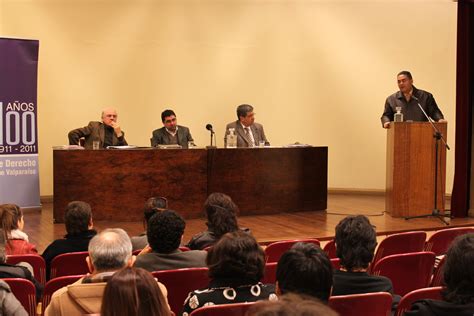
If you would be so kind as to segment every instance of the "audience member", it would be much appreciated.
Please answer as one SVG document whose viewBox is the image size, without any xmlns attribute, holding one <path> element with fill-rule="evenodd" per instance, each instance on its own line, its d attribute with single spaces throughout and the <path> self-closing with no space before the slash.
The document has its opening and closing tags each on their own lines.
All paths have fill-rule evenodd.
<svg viewBox="0 0 474 316">
<path fill-rule="evenodd" d="M 135 267 L 143 268 L 149 271 L 156 271 L 182 268 L 199 267 L 205 267 L 207 252 L 195 250 L 187 251 L 181 251 L 179 248 L 185 228 L 185 222 L 181 216 L 174 211 L 170 210 L 166 210 L 152 216 L 148 223 L 147 232 L 149 246 L 136 258 Z"/>
<path fill-rule="evenodd" d="M 307 243 L 297 243 L 289 250 L 284 253 L 278 262 L 276 274 L 277 283 L 276 284 L 276 290 L 277 294 L 295 293 L 299 294 L 303 294 L 317 298 L 327 303 L 331 292 L 333 281 L 333 269 L 330 260 L 324 251 L 319 247 L 313 244 Z"/>
<path fill-rule="evenodd" d="M 34 277 L 32 273 L 33 269 L 30 264 L 23 262 L 13 265 L 7 263 L 7 258 L 5 249 L 6 245 L 5 235 L 2 229 L 0 229 L 0 278 L 21 278 L 26 279 L 30 281 L 35 285 L 36 293 L 36 297 L 40 298 L 42 293 L 43 287 Z"/>
<path fill-rule="evenodd" d="M 117 111 L 113 108 L 109 108 L 102 109 L 101 122 L 97 121 L 91 121 L 87 126 L 70 131 L 68 135 L 70 145 L 79 145 L 80 139 L 84 137 L 85 141 L 84 147 L 87 149 L 93 149 L 94 142 L 99 142 L 99 148 L 106 148 L 109 146 L 120 146 L 127 145 L 127 142 L 124 137 L 124 133 L 117 121 L 118 117 Z"/>
<path fill-rule="evenodd" d="M 28 316 L 28 314 L 24 308 L 14 295 L 11 290 L 8 284 L 4 281 L 0 279 L 0 315 L 5 316 Z"/>
<path fill-rule="evenodd" d="M 443 300 L 422 300 L 414 303 L 410 311 L 406 312 L 405 315 L 409 315 L 426 316 L 430 315 L 437 316 L 449 316 L 453 315 L 462 316 L 470 316 L 474 315 L 474 234 L 466 234 L 455 239 L 447 253 L 446 262 L 444 268 L 444 279 L 445 285 L 443 291 Z"/>
<path fill-rule="evenodd" d="M 7 241 L 6 246 L 6 251 L 7 255 L 33 254 L 37 254 L 36 248 L 33 244 L 29 243 L 28 235 L 23 232 L 24 225 L 24 221 L 23 214 L 19 206 L 14 204 L 2 204 L 0 207 L 0 215 L 2 228 L 4 232 Z"/>
<path fill-rule="evenodd" d="M 250 307 L 246 315 L 249 316 L 337 316 L 338 314 L 326 305 L 310 296 L 302 295 L 297 295 L 293 293 L 289 293 L 279 297 L 279 299 L 275 301 L 261 301 L 256 303 Z"/>
<path fill-rule="evenodd" d="M 170 310 L 165 298 L 157 282 L 149 272 L 143 269 L 127 267 L 115 273 L 107 283 L 104 292 L 101 310 L 101 316 L 140 316 L 144 315 L 157 316 L 166 316 L 170 315 Z"/>
<path fill-rule="evenodd" d="M 342 295 L 366 293 L 377 292 L 390 292 L 393 296 L 393 286 L 391 280 L 383 276 L 369 275 L 367 271 L 369 265 L 373 258 L 375 249 L 377 244 L 375 230 L 366 216 L 361 215 L 349 216 L 340 221 L 336 227 L 335 239 L 336 247 L 336 253 L 340 261 L 341 269 L 334 271 L 334 279 L 332 295 Z M 396 295 L 394 297 L 394 307 L 399 300 L 400 297 Z"/>
<path fill-rule="evenodd" d="M 144 208 L 144 219 L 143 223 L 145 230 L 143 233 L 138 236 L 131 237 L 133 251 L 140 250 L 144 248 L 148 245 L 148 241 L 146 233 L 147 225 L 149 220 L 156 212 L 160 212 L 168 208 L 168 202 L 166 198 L 162 197 L 151 197 L 146 201 Z"/>
<path fill-rule="evenodd" d="M 272 300 L 277 299 L 275 294 L 273 285 L 265 285 L 260 282 L 264 271 L 265 261 L 263 249 L 258 244 L 254 237 L 238 230 L 234 232 L 225 234 L 209 251 L 207 259 L 207 263 L 209 270 L 210 283 L 208 289 L 198 289 L 190 293 L 185 301 L 184 306 L 183 315 L 188 315 L 193 311 L 203 306 L 247 302 L 253 302 L 259 300 L 271 299 Z"/>
<path fill-rule="evenodd" d="M 229 232 L 235 231 L 239 229 L 236 216 L 239 211 L 237 206 L 228 195 L 221 193 L 211 193 L 204 204 L 205 213 L 207 220 L 206 224 L 208 227 L 207 231 L 202 232 L 192 237 L 186 246 L 192 249 L 204 249 L 214 244 L 220 237 Z M 242 229 L 248 233 L 250 233 L 250 229 Z"/>
<path fill-rule="evenodd" d="M 91 273 L 71 285 L 62 288 L 55 292 L 51 298 L 51 302 L 46 309 L 45 316 L 71 316 L 100 313 L 103 294 L 106 284 L 115 272 L 119 270 L 133 265 L 132 247 L 130 239 L 126 232 L 121 229 L 117 228 L 115 229 L 107 229 L 101 232 L 92 238 L 88 247 L 89 255 L 86 259 L 89 269 Z M 165 297 L 167 296 L 166 288 L 161 284 L 159 285 Z"/>
<path fill-rule="evenodd" d="M 68 204 L 66 208 L 64 220 L 67 234 L 62 239 L 58 239 L 52 242 L 45 250 L 42 255 L 45 260 L 46 264 L 47 278 L 49 279 L 50 266 L 53 259 L 57 256 L 61 254 L 73 252 L 87 251 L 89 242 L 97 233 L 93 228 L 92 213 L 90 205 L 88 203 L 80 201 L 73 201 Z"/>
</svg>

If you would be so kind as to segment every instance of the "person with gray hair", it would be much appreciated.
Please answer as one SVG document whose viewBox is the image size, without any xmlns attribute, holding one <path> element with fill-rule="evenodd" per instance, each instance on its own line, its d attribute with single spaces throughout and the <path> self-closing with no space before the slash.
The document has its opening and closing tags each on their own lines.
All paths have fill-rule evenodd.
<svg viewBox="0 0 474 316">
<path fill-rule="evenodd" d="M 45 316 L 53 315 L 58 316 L 65 315 L 70 316 L 88 314 L 99 314 L 101 310 L 101 305 L 103 293 L 107 282 L 115 272 L 126 267 L 131 267 L 136 259 L 132 254 L 132 245 L 129 237 L 123 229 L 116 228 L 114 229 L 106 229 L 91 239 L 88 250 L 89 255 L 86 259 L 87 264 L 91 273 L 80 279 L 71 285 L 61 288 L 53 294 L 50 305 L 46 308 Z M 163 284 L 159 283 L 158 284 L 166 299 L 167 291 Z"/>
<path fill-rule="evenodd" d="M 88 126 L 72 130 L 68 133 L 69 145 L 79 145 L 81 137 L 85 139 L 84 147 L 87 149 L 93 149 L 93 142 L 98 140 L 100 148 L 106 148 L 109 146 L 120 146 L 127 145 L 127 142 L 124 137 L 124 133 L 117 121 L 118 117 L 117 111 L 113 108 L 108 107 L 102 110 L 101 118 L 102 122 L 94 121 L 89 122 Z"/>
<path fill-rule="evenodd" d="M 230 132 L 231 129 L 233 129 L 237 138 L 237 147 L 254 147 L 258 146 L 263 143 L 267 146 L 271 145 L 266 138 L 262 124 L 256 123 L 254 118 L 255 114 L 253 111 L 253 106 L 246 104 L 242 104 L 237 107 L 237 116 L 238 120 L 234 122 L 227 124 L 226 129 L 224 141 L 226 147 L 227 145 L 227 136 Z"/>
</svg>

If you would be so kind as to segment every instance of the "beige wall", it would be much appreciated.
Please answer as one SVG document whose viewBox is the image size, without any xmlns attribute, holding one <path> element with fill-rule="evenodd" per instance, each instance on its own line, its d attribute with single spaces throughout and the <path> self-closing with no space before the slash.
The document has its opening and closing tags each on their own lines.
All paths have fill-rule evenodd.
<svg viewBox="0 0 474 316">
<path fill-rule="evenodd" d="M 208 133 L 204 127 L 206 123 L 214 124 L 221 147 L 225 124 L 235 119 L 235 106 L 241 103 L 254 104 L 258 122 L 263 123 L 272 145 L 283 145 L 296 141 L 317 145 L 329 146 L 329 188 L 385 189 L 385 133 L 379 121 L 385 98 L 396 90 L 395 74 L 401 69 L 412 70 L 417 87 L 432 91 L 450 124 L 448 140 L 452 148 L 448 155 L 447 192 L 451 191 L 453 175 L 455 88 L 456 3 L 449 0 L 427 1 L 347 1 L 269 0 L 237 1 L 65 0 L 0 0 L 0 35 L 40 40 L 39 93 L 39 123 L 41 195 L 52 195 L 52 146 L 67 143 L 67 131 L 99 118 L 101 107 L 114 106 L 119 109 L 119 119 L 130 144 L 148 145 L 152 130 L 162 125 L 159 116 L 163 108 L 170 107 L 177 112 L 179 123 L 189 126 L 198 145 L 208 145 Z"/>
</svg>

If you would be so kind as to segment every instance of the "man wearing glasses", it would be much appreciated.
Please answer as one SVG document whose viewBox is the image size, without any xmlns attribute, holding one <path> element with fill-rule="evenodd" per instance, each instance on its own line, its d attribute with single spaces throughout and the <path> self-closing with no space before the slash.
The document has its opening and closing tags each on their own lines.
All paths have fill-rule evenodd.
<svg viewBox="0 0 474 316">
<path fill-rule="evenodd" d="M 159 145 L 173 145 L 173 144 L 182 146 L 182 148 L 188 148 L 188 143 L 193 141 L 189 128 L 177 124 L 177 119 L 175 114 L 173 110 L 168 109 L 162 112 L 161 117 L 164 127 L 154 130 L 152 133 L 151 144 L 153 148 Z"/>
<path fill-rule="evenodd" d="M 255 123 L 255 114 L 251 105 L 246 104 L 242 104 L 237 107 L 237 114 L 238 120 L 234 122 L 227 124 L 226 129 L 226 136 L 230 133 L 230 129 L 234 130 L 237 137 L 237 147 L 248 147 L 269 146 L 270 144 L 266 138 L 263 127 L 260 123 Z M 225 137 L 224 142 L 226 144 L 227 137 Z"/>
</svg>

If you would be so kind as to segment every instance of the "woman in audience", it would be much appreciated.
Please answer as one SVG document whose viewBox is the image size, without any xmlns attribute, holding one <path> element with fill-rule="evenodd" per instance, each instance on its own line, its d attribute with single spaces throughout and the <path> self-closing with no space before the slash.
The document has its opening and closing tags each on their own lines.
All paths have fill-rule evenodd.
<svg viewBox="0 0 474 316">
<path fill-rule="evenodd" d="M 18 205 L 12 204 L 2 204 L 0 207 L 0 213 L 1 225 L 3 229 L 5 234 L 5 238 L 7 239 L 6 250 L 7 255 L 28 254 L 37 254 L 37 250 L 33 244 L 29 243 L 28 236 L 27 234 L 23 232 L 24 224 L 23 214 Z"/>
<path fill-rule="evenodd" d="M 104 292 L 101 310 L 101 316 L 139 316 L 143 315 L 156 316 L 167 316 L 171 314 L 169 307 L 161 290 L 158 283 L 148 271 L 138 268 L 128 267 L 115 273 L 107 283 Z"/>
<path fill-rule="evenodd" d="M 144 208 L 144 217 L 143 224 L 145 231 L 138 236 L 131 237 L 132 247 L 133 247 L 132 251 L 144 249 L 148 244 L 146 232 L 147 228 L 147 224 L 149 220 L 155 213 L 160 212 L 168 208 L 168 202 L 166 198 L 162 197 L 151 197 L 146 201 Z"/>
<path fill-rule="evenodd" d="M 43 290 L 43 286 L 35 279 L 32 273 L 33 269 L 28 263 L 22 262 L 15 265 L 8 264 L 5 251 L 6 243 L 4 231 L 0 228 L 0 278 L 21 278 L 26 279 L 30 281 L 35 285 L 36 293 L 37 298 L 40 298 Z M 0 315 L 2 315 L 1 310 Z"/>
<path fill-rule="evenodd" d="M 445 286 L 442 293 L 444 301 L 434 300 L 422 300 L 414 303 L 410 311 L 406 312 L 405 315 L 410 315 L 425 316 L 423 315 L 449 316 L 453 315 L 460 316 L 470 316 L 474 315 L 474 234 L 466 234 L 455 239 L 447 253 L 446 262 L 444 268 L 444 278 Z"/>
<path fill-rule="evenodd" d="M 28 314 L 24 308 L 11 291 L 9 285 L 4 281 L 0 279 L 0 315 L 5 316 L 28 316 Z"/>
<path fill-rule="evenodd" d="M 275 300 L 276 298 L 274 285 L 265 285 L 259 282 L 263 275 L 265 263 L 264 252 L 253 236 L 244 232 L 237 230 L 237 231 L 225 234 L 208 252 L 207 263 L 209 270 L 210 283 L 208 289 L 196 290 L 190 293 L 184 304 L 183 315 L 187 316 L 193 311 L 203 306 L 255 301 L 268 299 Z"/>
<path fill-rule="evenodd" d="M 233 232 L 239 229 L 236 216 L 239 210 L 237 206 L 228 195 L 221 193 L 211 193 L 207 199 L 204 205 L 205 214 L 207 219 L 206 225 L 208 226 L 208 230 L 200 233 L 192 237 L 192 238 L 186 246 L 193 250 L 202 250 L 212 245 L 221 238 L 220 237 L 229 232 Z M 249 229 L 241 229 L 249 233 Z"/>
</svg>

